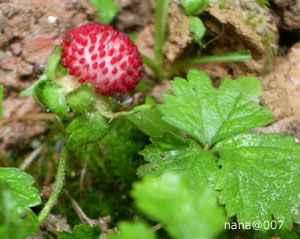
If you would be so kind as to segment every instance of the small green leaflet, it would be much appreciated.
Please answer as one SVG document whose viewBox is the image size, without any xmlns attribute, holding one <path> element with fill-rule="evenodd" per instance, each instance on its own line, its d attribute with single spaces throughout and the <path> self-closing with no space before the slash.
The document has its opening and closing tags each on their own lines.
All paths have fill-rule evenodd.
<svg viewBox="0 0 300 239">
<path fill-rule="evenodd" d="M 0 85 L 0 104 L 2 103 L 3 97 L 3 87 L 4 86 Z M 2 116 L 3 106 L 1 104 L 0 106 L 0 119 Z"/>
<path fill-rule="evenodd" d="M 41 202 L 40 196 L 38 190 L 32 186 L 34 184 L 34 180 L 31 175 L 28 174 L 21 171 L 20 169 L 16 168 L 0 168 L 0 181 L 2 181 L 6 182 L 9 186 L 11 191 L 11 195 L 13 199 L 16 203 L 15 207 L 19 209 L 18 210 L 21 214 L 25 209 L 26 208 L 33 207 L 39 205 Z"/>
<path fill-rule="evenodd" d="M 110 24 L 119 11 L 117 6 L 114 1 L 115 0 L 90 0 L 90 4 L 91 3 L 93 7 L 98 9 L 98 14 L 100 23 L 105 24 Z"/>
<path fill-rule="evenodd" d="M 86 144 L 100 141 L 100 140 L 110 129 L 111 125 L 109 124 L 107 119 L 103 117 L 100 113 L 94 112 L 87 112 L 87 113 L 74 119 L 68 127 L 67 132 L 71 134 L 69 137 L 68 142 L 68 146 L 72 148 L 74 148 L 84 144 Z"/>
<path fill-rule="evenodd" d="M 127 222 L 122 222 L 118 224 L 118 227 L 120 231 L 120 234 L 115 234 L 108 237 L 110 239 L 156 239 L 156 235 L 155 234 L 149 226 L 144 223 L 140 222 L 135 223 L 135 224 Z"/>
<path fill-rule="evenodd" d="M 164 100 L 166 104 L 160 105 L 159 108 L 164 115 L 163 120 L 172 125 L 180 129 L 199 140 L 202 144 L 210 146 L 220 140 L 232 135 L 248 131 L 253 128 L 263 126 L 269 123 L 274 118 L 267 108 L 262 108 L 256 103 L 248 99 L 237 82 L 229 79 L 224 79 L 217 93 L 208 75 L 202 71 L 192 70 L 187 74 L 188 81 L 181 78 L 177 78 L 171 83 L 173 91 L 176 95 L 164 95 Z"/>
<path fill-rule="evenodd" d="M 90 226 L 86 224 L 81 224 L 83 225 L 79 225 L 75 226 L 73 233 L 67 232 L 65 231 L 61 232 L 57 232 L 58 236 L 58 239 L 95 239 L 99 239 L 101 234 L 101 230 L 100 228 L 96 226 L 94 227 L 90 227 Z"/>
<path fill-rule="evenodd" d="M 195 15 L 199 14 L 211 3 L 217 2 L 220 0 L 181 0 L 182 3 L 184 7 L 187 14 L 190 15 Z"/>
<path fill-rule="evenodd" d="M 144 156 L 146 161 L 151 162 L 140 167 L 139 166 L 138 173 L 140 176 L 153 175 L 160 175 L 166 170 L 171 170 L 181 174 L 189 176 L 196 185 L 202 184 L 206 184 L 209 182 L 213 183 L 216 179 L 218 169 L 217 160 L 218 160 L 211 152 L 205 151 L 193 140 L 186 140 L 172 134 L 167 134 L 163 137 L 151 138 L 152 144 L 148 146 L 142 151 L 139 153 Z"/>
<path fill-rule="evenodd" d="M 28 208 L 23 208 L 20 213 L 18 206 L 19 202 L 15 201 L 16 197 L 13 194 L 13 192 L 10 187 L 8 183 L 0 179 L 0 239 L 20 239 L 25 238 L 28 236 L 32 236 L 37 234 L 38 224 L 37 216 Z"/>
<path fill-rule="evenodd" d="M 192 36 L 195 42 L 197 42 L 201 47 L 202 45 L 202 39 L 206 31 L 206 29 L 201 19 L 197 17 L 193 17 L 191 16 L 189 17 L 190 23 L 190 30 L 192 34 Z"/>
<path fill-rule="evenodd" d="M 300 197 L 299 179 L 300 177 L 300 145 L 296 145 L 294 137 L 285 137 L 275 134 L 266 135 L 250 134 L 241 134 L 226 139 L 216 144 L 213 150 L 221 155 L 219 163 L 221 167 L 216 189 L 221 190 L 220 195 L 220 204 L 226 204 L 227 213 L 229 217 L 236 215 L 239 222 L 252 222 L 257 220 L 264 221 L 272 221 L 272 214 L 277 221 L 283 221 L 283 228 L 292 225 L 292 222 L 300 222 Z"/>
<path fill-rule="evenodd" d="M 247 76 L 246 77 L 242 77 L 237 79 L 236 80 L 240 87 L 242 91 L 248 98 L 248 99 L 256 102 L 259 103 L 259 98 L 263 93 L 263 89 L 261 83 L 261 82 L 257 77 L 253 77 Z"/>
<path fill-rule="evenodd" d="M 168 172 L 159 177 L 146 178 L 141 182 L 134 184 L 132 195 L 136 202 L 138 208 L 153 219 L 163 223 L 163 224 L 172 237 L 179 239 L 205 239 L 214 238 L 218 233 L 224 229 L 225 216 L 222 208 L 217 206 L 216 195 L 208 187 L 200 187 L 196 191 L 187 179 L 187 181 L 178 175 L 173 173 Z"/>
</svg>

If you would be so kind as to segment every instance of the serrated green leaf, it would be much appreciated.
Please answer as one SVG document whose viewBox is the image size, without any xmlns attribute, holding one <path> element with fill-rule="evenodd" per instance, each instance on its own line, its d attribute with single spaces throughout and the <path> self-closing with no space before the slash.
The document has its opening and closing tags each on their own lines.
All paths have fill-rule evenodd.
<svg viewBox="0 0 300 239">
<path fill-rule="evenodd" d="M 120 234 L 117 234 L 111 235 L 107 238 L 112 239 L 155 239 L 156 237 L 155 233 L 153 232 L 149 226 L 144 223 L 140 222 L 134 223 L 136 224 L 126 222 L 122 222 L 118 224 L 118 227 L 120 231 Z"/>
<path fill-rule="evenodd" d="M 262 108 L 256 103 L 250 100 L 245 96 L 237 82 L 229 79 L 224 79 L 217 93 L 213 86 L 209 76 L 203 71 L 192 70 L 188 73 L 187 80 L 180 78 L 176 78 L 172 83 L 172 89 L 175 95 L 164 95 L 165 104 L 158 106 L 164 116 L 163 119 L 168 123 L 180 129 L 199 140 L 203 144 L 209 146 L 222 139 L 235 134 L 246 132 L 250 129 L 268 124 L 273 117 L 267 108 Z"/>
<path fill-rule="evenodd" d="M 99 239 L 99 238 L 101 234 L 101 230 L 100 228 L 96 226 L 94 227 L 90 227 L 90 226 L 86 224 L 81 224 L 83 225 L 76 225 L 74 229 L 73 233 L 67 232 L 66 231 L 62 232 L 57 232 L 58 236 L 58 239 L 95 239 Z"/>
<path fill-rule="evenodd" d="M 216 179 L 218 168 L 217 163 L 217 159 L 211 152 L 205 151 L 193 140 L 186 140 L 171 134 L 166 134 L 164 137 L 151 138 L 152 144 L 148 146 L 142 151 L 140 152 L 150 164 L 146 164 L 138 169 L 138 173 L 140 176 L 153 175 L 160 175 L 166 170 L 171 170 L 180 174 L 189 176 L 196 185 L 202 184 L 206 184 L 209 182 L 213 183 Z"/>
<path fill-rule="evenodd" d="M 257 77 L 253 77 L 245 76 L 247 77 L 242 77 L 237 79 L 236 81 L 237 81 L 242 91 L 248 98 L 249 99 L 258 103 L 259 102 L 259 98 L 262 94 L 263 93 L 263 89 L 260 81 Z"/>
<path fill-rule="evenodd" d="M 28 208 L 24 208 L 20 211 L 18 206 L 19 202 L 15 201 L 15 196 L 11 194 L 13 193 L 7 182 L 0 180 L 0 239 L 22 239 L 28 236 L 37 235 L 38 223 L 37 216 Z"/>
<path fill-rule="evenodd" d="M 127 118 L 133 123 L 144 133 L 150 136 L 157 137 L 163 136 L 165 132 L 170 132 L 179 133 L 179 130 L 162 120 L 162 114 L 158 109 L 157 107 L 152 108 L 150 109 L 144 110 L 137 113 L 128 115 Z"/>
<path fill-rule="evenodd" d="M 63 50 L 64 50 L 63 47 L 58 47 L 52 54 L 48 59 L 46 70 L 46 75 L 49 80 L 53 81 L 57 78 L 66 75 L 68 71 L 68 69 L 64 68 L 61 63 L 61 58 Z"/>
<path fill-rule="evenodd" d="M 13 199 L 16 203 L 15 207 L 19 209 L 17 210 L 21 213 L 23 212 L 25 207 L 26 208 L 33 207 L 39 205 L 41 202 L 40 196 L 38 190 L 32 186 L 34 184 L 34 180 L 31 175 L 28 174 L 21 171 L 20 169 L 16 168 L 0 168 L 0 181 L 2 181 L 6 182 L 9 186 L 11 191 L 11 195 Z"/>
<path fill-rule="evenodd" d="M 3 97 L 3 87 L 4 86 L 0 85 L 0 104 L 2 103 Z M 2 116 L 3 106 L 1 104 L 0 106 L 0 119 Z"/>
<path fill-rule="evenodd" d="M 136 201 L 138 208 L 151 217 L 156 220 L 163 223 L 163 224 L 172 237 L 179 239 L 208 239 L 213 237 L 224 228 L 225 217 L 221 208 L 217 206 L 216 199 L 216 195 L 208 188 L 204 187 L 198 188 L 200 190 L 194 190 L 194 187 L 189 183 L 176 174 L 172 173 L 166 173 L 158 178 L 145 178 L 143 182 L 134 184 L 132 195 Z"/>
<path fill-rule="evenodd" d="M 190 23 L 190 30 L 192 34 L 192 36 L 195 42 L 196 42 L 200 45 L 202 45 L 202 39 L 206 31 L 206 29 L 201 19 L 197 17 L 189 17 Z"/>
<path fill-rule="evenodd" d="M 98 9 L 98 15 L 100 23 L 105 24 L 110 24 L 119 11 L 117 6 L 114 1 L 115 0 L 90 0 L 90 4 L 91 3 L 93 7 Z"/>
<path fill-rule="evenodd" d="M 38 81 L 37 81 L 33 84 L 24 90 L 19 93 L 19 97 L 27 97 L 33 95 L 34 91 L 34 89 L 36 86 L 37 85 L 41 82 L 39 81 L 43 81 L 48 79 L 46 75 L 47 74 L 43 74 L 39 79 Z"/>
<path fill-rule="evenodd" d="M 217 183 L 217 189 L 221 190 L 220 195 L 220 204 L 226 204 L 227 213 L 229 217 L 236 215 L 239 222 L 253 222 L 257 220 L 263 222 L 272 220 L 272 215 L 278 221 L 283 221 L 283 228 L 291 226 L 293 221 L 300 222 L 300 202 L 299 198 L 300 192 L 299 184 L 300 172 L 300 145 L 296 145 L 294 137 L 285 137 L 275 134 L 268 135 L 248 134 L 241 134 L 229 138 L 222 141 L 215 145 L 214 149 L 220 156 L 219 166 L 222 166 Z"/>
<path fill-rule="evenodd" d="M 97 142 L 108 132 L 111 126 L 108 122 L 109 121 L 100 114 L 101 113 L 97 113 L 91 112 L 93 113 L 87 113 L 74 119 L 68 127 L 67 132 L 71 134 L 69 137 L 68 142 L 68 146 L 72 148 L 82 145 Z"/>
<path fill-rule="evenodd" d="M 58 115 L 63 118 L 66 119 L 68 118 L 68 106 L 65 97 L 61 88 L 52 81 L 46 80 L 42 80 L 44 81 L 39 81 L 39 82 L 34 88 L 34 97 L 37 103 L 38 103 L 42 106 L 50 110 Z"/>
</svg>

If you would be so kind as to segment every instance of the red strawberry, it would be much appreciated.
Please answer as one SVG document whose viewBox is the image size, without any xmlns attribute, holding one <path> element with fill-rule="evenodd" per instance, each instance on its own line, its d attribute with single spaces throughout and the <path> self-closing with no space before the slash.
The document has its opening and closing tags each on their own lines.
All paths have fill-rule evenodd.
<svg viewBox="0 0 300 239">
<path fill-rule="evenodd" d="M 128 36 L 123 33 L 116 30 L 111 26 L 102 24 L 90 23 L 82 26 L 68 33 L 61 44 L 64 49 L 62 56 L 62 65 L 66 68 L 70 69 L 69 74 L 77 77 L 80 83 L 89 82 L 93 84 L 96 93 L 113 96 L 117 93 L 125 94 L 128 91 L 133 91 L 135 87 L 139 82 L 142 75 L 142 59 L 135 44 L 130 40 Z"/>
</svg>

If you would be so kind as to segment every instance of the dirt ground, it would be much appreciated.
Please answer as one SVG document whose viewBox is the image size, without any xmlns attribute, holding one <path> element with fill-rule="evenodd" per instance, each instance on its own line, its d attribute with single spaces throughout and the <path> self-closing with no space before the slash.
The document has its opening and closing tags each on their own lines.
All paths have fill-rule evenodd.
<svg viewBox="0 0 300 239">
<path fill-rule="evenodd" d="M 223 63 L 202 65 L 197 68 L 206 70 L 216 83 L 224 76 L 234 78 L 246 75 L 258 76 L 261 80 L 264 88 L 264 93 L 260 100 L 262 104 L 268 106 L 276 117 L 272 125 L 258 130 L 262 132 L 278 132 L 288 135 L 292 135 L 300 139 L 300 0 L 275 0 L 270 2 L 270 6 L 260 6 L 254 1 L 248 1 L 247 8 L 243 3 L 247 1 L 230 0 L 225 11 L 216 4 L 208 8 L 201 17 L 204 21 L 207 28 L 207 33 L 205 38 L 206 48 L 202 49 L 193 43 L 189 28 L 189 20 L 181 6 L 176 1 L 172 1 L 168 21 L 168 34 L 164 49 L 167 64 L 198 54 L 208 55 L 240 50 L 250 50 L 254 60 L 246 63 Z M 48 125 L 44 122 L 52 117 L 38 117 L 43 110 L 36 104 L 32 97 L 22 98 L 18 96 L 19 92 L 35 82 L 44 71 L 47 59 L 52 52 L 59 44 L 66 33 L 77 26 L 89 22 L 98 22 L 97 10 L 92 7 L 88 0 L 49 0 L 45 1 L 35 0 L 0 0 L 0 82 L 4 87 L 4 107 L 3 118 L 0 122 L 0 155 L 14 154 L 20 152 L 31 151 L 39 146 L 47 133 Z M 140 51 L 151 58 L 154 56 L 153 48 L 154 42 L 154 0 L 117 0 L 120 11 L 114 23 L 117 29 L 130 33 L 138 33 L 137 44 Z M 162 93 L 171 91 L 169 82 L 165 80 L 164 84 L 155 86 L 150 93 L 160 101 Z M 155 82 L 150 70 L 145 68 L 144 80 Z"/>
</svg>

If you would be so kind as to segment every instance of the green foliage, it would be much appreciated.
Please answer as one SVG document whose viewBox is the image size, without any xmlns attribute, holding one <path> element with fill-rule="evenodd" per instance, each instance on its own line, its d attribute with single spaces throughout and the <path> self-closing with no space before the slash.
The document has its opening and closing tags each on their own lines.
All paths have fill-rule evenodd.
<svg viewBox="0 0 300 239">
<path fill-rule="evenodd" d="M 100 228 L 96 226 L 94 227 L 90 227 L 90 226 L 86 224 L 81 224 L 83 225 L 79 225 L 75 226 L 73 233 L 65 232 L 67 231 L 61 232 L 57 232 L 58 236 L 58 239 L 95 239 L 99 239 L 99 238 L 101 234 L 101 230 Z"/>
<path fill-rule="evenodd" d="M 166 134 L 165 137 L 158 137 L 152 138 L 152 144 L 146 147 L 141 153 L 149 163 L 142 166 L 138 169 L 139 176 L 154 175 L 160 175 L 166 170 L 170 170 L 175 171 L 183 175 L 189 176 L 196 185 L 202 184 L 206 184 L 209 182 L 213 183 L 216 179 L 218 169 L 217 162 L 217 158 L 210 152 L 205 151 L 193 140 L 186 140 L 172 134 Z"/>
<path fill-rule="evenodd" d="M 116 234 L 109 236 L 109 239 L 134 239 L 132 238 L 141 239 L 155 239 L 156 237 L 155 233 L 145 224 L 141 222 L 138 222 L 134 224 L 126 222 L 122 222 L 118 224 L 118 227 L 120 231 L 120 234 Z"/>
<path fill-rule="evenodd" d="M 284 222 L 284 226 L 291 225 L 293 221 L 300 222 L 299 208 L 300 210 L 299 193 L 299 185 L 296 179 L 300 177 L 300 146 L 295 144 L 295 139 L 292 137 L 285 137 L 275 134 L 266 135 L 250 134 L 242 134 L 231 137 L 220 142 L 214 147 L 214 151 L 220 153 L 220 158 L 219 165 L 222 166 L 217 182 L 217 189 L 221 190 L 220 199 L 220 203 L 225 204 L 228 216 L 232 216 L 237 215 L 239 222 L 252 222 L 256 220 L 264 221 L 265 220 L 272 221 L 272 214 L 276 220 Z"/>
<path fill-rule="evenodd" d="M 37 234 L 38 224 L 36 215 L 28 208 L 19 208 L 20 204 L 19 200 L 20 199 L 16 200 L 15 192 L 11 190 L 10 185 L 0 179 L 0 239 L 23 239 L 30 235 L 34 235 Z"/>
<path fill-rule="evenodd" d="M 22 239 L 29 235 L 33 235 L 37 233 L 38 224 L 37 217 L 31 210 L 30 207 L 38 206 L 41 202 L 41 200 L 37 189 L 32 186 L 34 182 L 33 178 L 29 175 L 23 172 L 16 168 L 0 168 L 0 238 L 7 239 Z"/>
<path fill-rule="evenodd" d="M 192 34 L 192 36 L 195 42 L 197 42 L 201 47 L 202 45 L 202 39 L 205 34 L 206 30 L 206 29 L 201 19 L 197 17 L 193 17 L 191 16 L 189 17 L 190 23 L 190 30 Z"/>
<path fill-rule="evenodd" d="M 63 51 L 63 47 L 58 47 L 52 54 L 49 58 L 47 64 L 46 71 L 46 75 L 49 80 L 53 81 L 57 79 L 57 78 L 65 75 L 68 73 L 68 69 L 64 68 L 61 63 L 61 56 Z"/>
<path fill-rule="evenodd" d="M 156 107 L 150 109 L 141 111 L 135 114 L 131 114 L 126 117 L 133 123 L 144 133 L 150 136 L 159 137 L 157 136 L 162 136 L 167 132 L 172 132 L 179 133 L 178 129 L 177 129 L 169 124 L 162 120 L 162 114 Z M 152 102 L 151 104 L 155 105 L 156 104 Z M 147 101 L 146 104 L 148 103 Z"/>
<path fill-rule="evenodd" d="M 215 194 L 209 188 L 201 187 L 195 190 L 191 184 L 176 174 L 172 173 L 166 173 L 158 178 L 147 178 L 143 180 L 143 182 L 134 184 L 132 195 L 136 200 L 137 206 L 145 213 L 157 221 L 162 222 L 168 232 L 175 238 L 179 239 L 212 238 L 224 228 L 225 217 L 221 208 L 217 206 Z"/>
<path fill-rule="evenodd" d="M 247 99 L 237 82 L 229 79 L 224 79 L 217 93 L 213 86 L 211 81 L 208 75 L 202 71 L 192 70 L 188 73 L 187 80 L 180 78 L 175 78 L 171 85 L 175 95 L 164 95 L 164 100 L 166 104 L 158 106 L 164 116 L 163 119 L 170 124 L 181 129 L 189 135 L 194 137 L 204 145 L 210 146 L 221 139 L 228 137 L 228 136 L 244 132 L 253 128 L 268 124 L 273 117 L 267 108 L 262 108 L 257 104 Z"/>
<path fill-rule="evenodd" d="M 79 113 L 84 113 L 88 111 L 91 106 L 91 105 L 95 103 L 94 92 L 92 85 L 88 84 L 85 84 L 81 85 L 77 88 L 66 95 L 66 99 L 68 103 L 72 110 Z"/>
<path fill-rule="evenodd" d="M 0 181 L 2 181 L 6 182 L 9 186 L 11 191 L 11 195 L 13 199 L 16 203 L 15 207 L 18 208 L 19 213 L 20 212 L 24 212 L 25 208 L 33 207 L 38 205 L 42 202 L 41 201 L 38 190 L 32 186 L 34 184 L 34 180 L 31 175 L 28 174 L 23 172 L 19 169 L 15 168 L 0 168 Z"/>
<path fill-rule="evenodd" d="M 295 144 L 294 137 L 283 137 L 274 134 L 268 135 L 247 134 L 250 129 L 268 124 L 273 117 L 268 109 L 260 107 L 256 102 L 262 91 L 257 79 L 249 78 L 241 78 L 236 81 L 225 78 L 216 92 L 209 78 L 204 72 L 193 70 L 188 73 L 187 81 L 181 78 L 176 78 L 172 83 L 172 88 L 175 95 L 164 95 L 165 104 L 158 106 L 163 115 L 162 119 L 193 137 L 193 139 L 182 139 L 176 136 L 168 134 L 163 137 L 152 137 L 152 144 L 144 149 L 141 153 L 150 164 L 146 164 L 139 169 L 140 175 L 159 175 L 165 170 L 171 170 L 190 177 L 196 188 L 207 182 L 215 181 L 216 189 L 220 191 L 220 203 L 226 205 L 226 210 L 229 217 L 237 216 L 238 222 L 271 221 L 273 215 L 277 221 L 284 221 L 285 228 L 300 220 L 299 214 L 300 204 L 298 196 L 300 192 L 296 179 L 300 177 L 300 146 Z"/>
<path fill-rule="evenodd" d="M 46 75 L 47 74 L 43 74 L 40 78 L 40 79 L 30 86 L 24 90 L 19 93 L 20 98 L 21 97 L 25 97 L 30 96 L 34 94 L 34 90 L 36 86 L 36 85 L 40 84 L 40 81 L 44 81 L 48 79 Z M 35 99 L 37 103 L 41 105 L 43 103 L 41 103 Z"/>
<path fill-rule="evenodd" d="M 262 95 L 263 91 L 260 80 L 256 77 L 249 77 L 245 76 L 247 77 L 241 77 L 237 79 L 236 80 L 240 87 L 242 92 L 246 95 L 249 100 L 254 101 L 258 103 L 259 101 L 259 97 Z"/>
<path fill-rule="evenodd" d="M 34 89 L 34 95 L 35 99 L 39 99 L 36 101 L 41 102 L 41 106 L 44 106 L 45 108 L 50 110 L 58 115 L 63 118 L 66 119 L 68 118 L 68 105 L 62 90 L 55 82 L 47 80 L 43 81 L 39 81 L 39 84 L 36 85 Z"/>
<path fill-rule="evenodd" d="M 4 86 L 0 85 L 0 103 L 1 105 L 1 103 L 3 99 L 3 87 Z M 0 119 L 2 116 L 3 106 L 0 105 L 0 115 Z"/>
<path fill-rule="evenodd" d="M 107 119 L 103 117 L 100 113 L 96 112 L 88 112 L 85 114 L 75 118 L 68 127 L 67 129 L 67 133 L 71 133 L 70 134 L 68 141 L 68 145 L 70 148 L 74 148 L 83 145 L 95 142 L 98 142 L 109 130 L 111 126 L 110 125 Z"/>
<path fill-rule="evenodd" d="M 187 14 L 190 15 L 195 15 L 199 14 L 211 3 L 217 2 L 220 0 L 181 0 L 182 3 L 184 7 Z"/>
<path fill-rule="evenodd" d="M 98 14 L 100 23 L 105 24 L 110 24 L 119 11 L 117 6 L 114 1 L 115 0 L 90 0 L 90 4 L 91 3 L 93 7 L 98 9 Z"/>
</svg>

